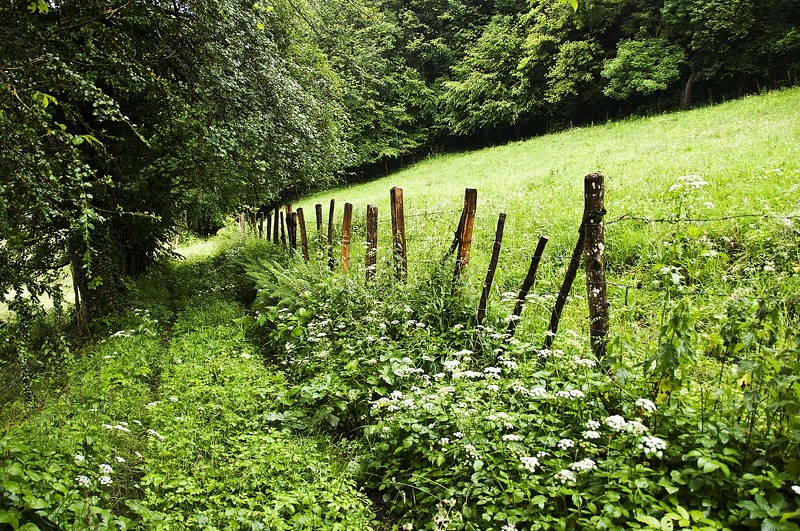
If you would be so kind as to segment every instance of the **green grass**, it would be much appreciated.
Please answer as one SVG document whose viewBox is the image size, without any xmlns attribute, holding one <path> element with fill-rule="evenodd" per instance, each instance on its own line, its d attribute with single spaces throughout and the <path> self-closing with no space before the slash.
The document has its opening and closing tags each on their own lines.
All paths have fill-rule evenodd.
<svg viewBox="0 0 800 531">
<path fill-rule="evenodd" d="M 339 241 L 343 203 L 354 204 L 353 275 L 363 275 L 366 205 L 373 203 L 379 207 L 379 268 L 390 270 L 389 190 L 393 185 L 403 188 L 410 274 L 422 273 L 445 253 L 458 223 L 465 187 L 478 189 L 478 202 L 467 292 L 477 299 L 492 249 L 498 214 L 507 213 L 503 249 L 495 282 L 496 293 L 518 290 L 540 235 L 550 237 L 536 288 L 547 300 L 558 290 L 567 260 L 575 244 L 583 208 L 583 177 L 595 171 L 605 175 L 606 245 L 610 281 L 623 286 L 639 286 L 645 276 L 642 267 L 654 265 L 675 232 L 675 224 L 643 223 L 629 218 L 665 219 L 682 216 L 694 219 L 735 218 L 725 221 L 698 223 L 694 238 L 728 239 L 734 261 L 738 250 L 749 245 L 747 235 L 754 223 L 775 234 L 785 229 L 786 219 L 759 220 L 758 216 L 797 215 L 800 184 L 800 88 L 754 96 L 712 107 L 582 128 L 474 152 L 435 156 L 385 178 L 361 185 L 347 186 L 308 197 L 293 206 L 303 208 L 309 230 L 314 233 L 314 204 L 322 203 L 326 226 L 329 200 L 336 199 L 336 237 Z M 630 288 L 610 286 L 610 296 L 620 309 L 626 301 L 649 297 L 646 293 L 632 293 Z M 681 176 L 696 175 L 709 184 L 695 190 L 672 191 Z M 532 326 L 544 329 L 552 304 L 545 299 Z M 575 327 L 582 326 L 584 308 L 564 316 Z M 734 286 L 717 285 L 718 291 L 728 294 Z"/>
<path fill-rule="evenodd" d="M 715 206 L 694 213 L 700 217 L 761 213 L 788 214 L 798 210 L 797 198 L 800 181 L 800 88 L 751 97 L 709 108 L 582 128 L 471 153 L 435 156 L 399 172 L 367 184 L 336 189 L 307 198 L 294 206 L 304 208 L 308 225 L 312 226 L 314 203 L 321 203 L 326 217 L 330 199 L 336 199 L 339 221 L 345 201 L 354 204 L 354 223 L 362 235 L 367 203 L 378 204 L 381 226 L 379 244 L 385 254 L 389 238 L 389 189 L 393 186 L 403 187 L 409 239 L 410 267 L 427 254 L 428 239 L 432 236 L 442 250 L 458 220 L 465 187 L 478 188 L 475 265 L 487 263 L 498 213 L 508 213 L 505 240 L 510 261 L 533 253 L 538 235 L 549 235 L 552 246 L 562 251 L 571 249 L 583 208 L 583 176 L 595 171 L 605 175 L 607 220 L 614 220 L 626 215 L 654 218 L 672 215 L 674 208 L 668 191 L 681 175 L 698 175 L 710 183 L 702 193 Z M 624 224 L 608 229 L 613 242 L 617 230 L 630 232 Z M 643 242 L 656 227 L 635 238 Z"/>
</svg>

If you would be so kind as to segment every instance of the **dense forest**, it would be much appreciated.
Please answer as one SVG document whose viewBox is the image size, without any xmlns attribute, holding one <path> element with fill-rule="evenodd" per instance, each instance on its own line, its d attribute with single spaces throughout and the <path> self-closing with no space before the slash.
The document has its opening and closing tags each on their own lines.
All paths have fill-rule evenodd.
<svg viewBox="0 0 800 531">
<path fill-rule="evenodd" d="M 216 226 L 230 213 L 281 203 L 341 179 L 359 180 L 442 149 L 461 149 L 516 139 L 564 127 L 711 102 L 796 83 L 800 64 L 800 0 L 582 0 L 574 5 L 554 0 L 278 0 L 252 3 L 233 0 L 119 0 L 35 0 L 0 4 L 0 173 L 0 282 L 13 310 L 22 316 L 37 310 L 40 295 L 61 296 L 52 281 L 68 267 L 72 273 L 79 325 L 84 326 L 91 313 L 108 311 L 128 275 L 137 273 L 167 248 L 163 244 L 176 230 L 188 228 L 201 232 Z"/>
</svg>

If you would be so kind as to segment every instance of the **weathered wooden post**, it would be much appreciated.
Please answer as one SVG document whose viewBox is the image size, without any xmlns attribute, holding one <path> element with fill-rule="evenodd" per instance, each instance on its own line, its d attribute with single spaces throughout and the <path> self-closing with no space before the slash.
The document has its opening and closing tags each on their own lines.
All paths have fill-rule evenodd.
<svg viewBox="0 0 800 531">
<path fill-rule="evenodd" d="M 280 211 L 280 225 L 281 243 L 284 249 L 288 248 L 287 247 L 286 231 L 285 228 L 284 215 L 283 211 Z"/>
<path fill-rule="evenodd" d="M 274 223 L 273 244 L 278 245 L 280 240 L 279 239 L 280 211 L 280 207 L 276 207 L 274 214 Z"/>
<path fill-rule="evenodd" d="M 502 243 L 506 213 L 500 213 L 498 221 L 492 255 L 486 277 L 484 282 L 480 301 L 477 312 L 477 326 L 481 325 L 486 315 L 488 300 L 492 285 L 494 276 L 497 266 Z"/>
<path fill-rule="evenodd" d="M 477 190 L 472 188 L 467 188 L 465 192 L 464 209 L 464 213 L 463 217 L 464 221 L 459 239 L 458 250 L 454 272 L 454 281 L 462 274 L 470 259 L 470 254 L 477 200 Z"/>
<path fill-rule="evenodd" d="M 408 264 L 407 259 L 406 234 L 404 217 L 403 192 L 401 188 L 397 187 L 393 187 L 390 191 L 390 205 L 393 239 L 393 259 L 397 278 L 403 282 L 407 280 Z"/>
<path fill-rule="evenodd" d="M 287 218 L 288 232 L 289 234 L 290 250 L 293 257 L 297 249 L 297 231 L 298 217 L 297 212 L 293 211 Z"/>
<path fill-rule="evenodd" d="M 378 223 L 378 210 L 376 205 L 372 204 L 367 206 L 366 231 L 366 241 L 367 243 L 365 259 L 365 271 L 366 281 L 370 281 L 374 277 L 376 268 L 377 258 L 377 245 Z"/>
<path fill-rule="evenodd" d="M 515 308 L 509 323 L 506 333 L 506 341 L 510 340 L 513 336 L 528 294 L 535 281 L 537 270 L 543 254 L 544 248 L 548 242 L 548 238 L 541 236 L 538 243 L 530 264 L 528 272 L 524 280 L 516 302 Z"/>
<path fill-rule="evenodd" d="M 324 248 L 323 220 L 323 219 L 322 204 L 315 204 L 316 224 L 318 237 L 319 247 Z"/>
<path fill-rule="evenodd" d="M 296 212 L 297 224 L 299 228 L 301 240 L 301 249 L 304 260 L 307 264 L 309 261 L 309 255 L 307 237 L 306 228 L 303 209 L 299 207 Z"/>
<path fill-rule="evenodd" d="M 333 271 L 335 266 L 333 256 L 333 243 L 334 221 L 334 216 L 335 200 L 331 199 L 330 203 L 328 221 L 327 240 L 328 248 L 328 262 L 330 270 Z"/>
<path fill-rule="evenodd" d="M 350 246 L 351 244 L 351 230 L 353 205 L 350 203 L 345 203 L 342 228 L 342 233 L 341 254 L 340 265 L 342 273 L 347 273 L 349 269 L 351 252 Z"/>
<path fill-rule="evenodd" d="M 584 251 L 584 257 L 586 273 L 587 298 L 589 307 L 590 327 L 590 337 L 593 353 L 600 360 L 606 355 L 609 320 L 605 270 L 606 265 L 603 216 L 606 212 L 604 206 L 604 177 L 597 172 L 586 176 L 584 182 L 585 210 L 587 214 L 584 223 L 585 240 Z"/>
</svg>

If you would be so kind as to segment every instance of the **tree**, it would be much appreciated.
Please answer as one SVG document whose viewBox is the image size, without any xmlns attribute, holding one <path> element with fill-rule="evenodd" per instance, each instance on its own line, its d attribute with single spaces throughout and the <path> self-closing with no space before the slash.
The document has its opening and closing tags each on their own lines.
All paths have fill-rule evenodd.
<svg viewBox="0 0 800 531">
<path fill-rule="evenodd" d="M 200 0 L 182 1 L 134 0 L 111 9 L 101 0 L 63 0 L 57 3 L 2 4 L 0 34 L 6 44 L 0 52 L 0 125 L 3 129 L 0 159 L 4 182 L 0 192 L 3 214 L 0 218 L 0 282 L 17 309 L 34 302 L 37 295 L 50 289 L 53 278 L 65 265 L 71 265 L 79 320 L 83 327 L 91 311 L 106 311 L 122 287 L 124 275 L 138 273 L 162 251 L 164 241 L 197 197 L 213 193 L 223 212 L 299 193 L 328 182 L 346 157 L 346 146 L 338 124 L 343 112 L 334 95 L 335 75 L 296 19 L 295 1 L 251 6 L 232 0 Z"/>
</svg>

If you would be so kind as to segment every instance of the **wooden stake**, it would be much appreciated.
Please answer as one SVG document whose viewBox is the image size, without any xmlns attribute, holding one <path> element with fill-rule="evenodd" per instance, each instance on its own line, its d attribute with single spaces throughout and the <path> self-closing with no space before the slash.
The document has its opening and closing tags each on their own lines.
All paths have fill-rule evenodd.
<svg viewBox="0 0 800 531">
<path fill-rule="evenodd" d="M 299 226 L 299 230 L 301 239 L 301 249 L 304 260 L 307 264 L 309 261 L 309 254 L 304 213 L 302 208 L 298 208 L 296 212 L 297 224 Z"/>
<path fill-rule="evenodd" d="M 276 207 L 274 214 L 274 223 L 273 244 L 278 245 L 280 240 L 279 239 L 280 211 L 279 207 Z"/>
<path fill-rule="evenodd" d="M 290 251 L 293 257 L 297 249 L 297 231 L 298 217 L 297 212 L 291 212 L 290 216 L 287 216 L 290 247 Z"/>
<path fill-rule="evenodd" d="M 280 232 L 281 242 L 284 249 L 286 249 L 287 245 L 285 226 L 284 219 L 284 215 L 283 211 L 280 211 Z"/>
<path fill-rule="evenodd" d="M 334 214 L 335 200 L 331 198 L 330 204 L 328 222 L 327 240 L 328 248 L 328 261 L 330 270 L 333 271 L 335 266 L 333 256 L 333 243 L 334 221 Z"/>
<path fill-rule="evenodd" d="M 378 210 L 376 205 L 372 204 L 367 206 L 366 233 L 366 239 L 367 243 L 365 259 L 365 271 L 366 281 L 370 281 L 374 277 L 376 268 L 377 256 L 378 215 Z"/>
<path fill-rule="evenodd" d="M 454 273 L 454 280 L 461 276 L 470 259 L 470 254 L 477 199 L 477 190 L 472 188 L 465 189 L 464 214 L 464 221 L 460 236 L 458 251 Z"/>
<path fill-rule="evenodd" d="M 584 182 L 585 210 L 588 214 L 584 223 L 585 240 L 584 257 L 586 272 L 587 298 L 589 307 L 590 327 L 590 337 L 593 352 L 598 359 L 602 359 L 606 355 L 609 324 L 605 269 L 606 265 L 603 216 L 605 215 L 604 200 L 604 177 L 598 173 L 586 175 Z"/>
<path fill-rule="evenodd" d="M 402 188 L 394 187 L 390 191 L 390 199 L 393 240 L 393 259 L 395 266 L 395 272 L 398 279 L 405 283 L 407 277 L 408 266 L 407 259 L 406 236 L 404 216 L 403 195 Z"/>
<path fill-rule="evenodd" d="M 340 265 L 342 273 L 347 273 L 349 268 L 351 252 L 350 246 L 351 242 L 351 229 L 353 205 L 350 203 L 345 203 L 344 208 L 344 213 L 342 229 L 342 235 L 341 254 Z"/>
<path fill-rule="evenodd" d="M 324 247 L 323 221 L 322 204 L 315 204 L 316 219 L 316 223 L 318 236 L 318 240 L 320 248 Z"/>
<path fill-rule="evenodd" d="M 513 337 L 519 319 L 527 296 L 534 283 L 539 264 L 545 247 L 548 241 L 547 237 L 541 236 L 538 243 L 527 274 L 524 280 L 516 302 L 515 308 L 507 329 L 506 336 L 507 341 Z"/>
<path fill-rule="evenodd" d="M 502 242 L 505 221 L 506 217 L 506 213 L 501 213 L 498 220 L 492 256 L 483 287 L 480 301 L 477 313 L 477 326 L 481 325 L 486 315 L 488 299 L 491 289 L 496 268 L 498 263 Z"/>
</svg>

